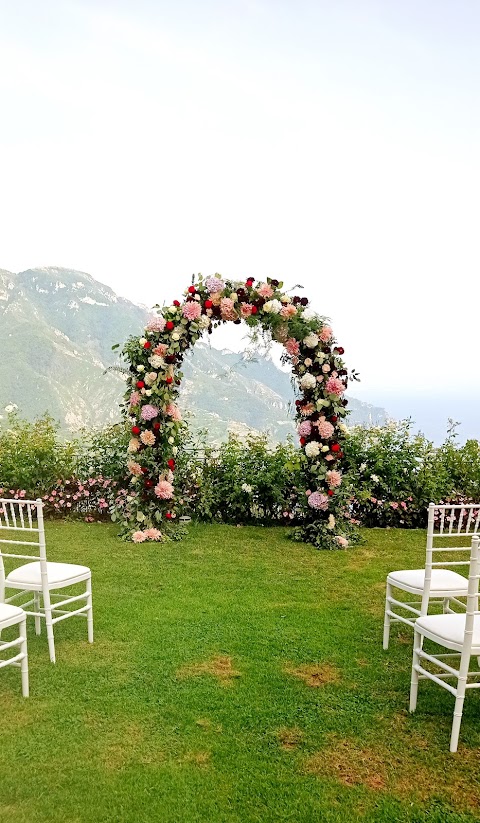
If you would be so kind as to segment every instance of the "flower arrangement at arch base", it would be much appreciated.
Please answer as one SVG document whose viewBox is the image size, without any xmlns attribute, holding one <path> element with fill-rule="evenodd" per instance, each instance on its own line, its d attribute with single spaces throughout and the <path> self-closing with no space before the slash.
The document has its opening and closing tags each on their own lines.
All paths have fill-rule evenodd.
<svg viewBox="0 0 480 823">
<path fill-rule="evenodd" d="M 299 523 L 292 536 L 322 548 L 342 548 L 347 546 L 352 529 L 348 516 L 348 506 L 342 484 L 341 461 L 343 456 L 342 445 L 346 432 L 345 420 L 347 401 L 344 396 L 349 378 L 342 357 L 344 349 L 337 345 L 328 322 L 311 310 L 307 297 L 289 296 L 283 290 L 283 284 L 271 278 L 256 284 L 252 277 L 241 283 L 225 280 L 218 275 L 205 278 L 200 275 L 183 293 L 182 299 L 162 308 L 149 320 L 142 336 L 129 337 L 122 354 L 129 364 L 125 411 L 131 426 L 131 437 L 128 449 L 127 465 L 130 478 L 126 501 L 122 511 L 124 535 L 135 542 L 160 541 L 182 537 L 181 502 L 175 496 L 175 468 L 183 427 L 177 400 L 182 377 L 181 366 L 185 354 L 204 333 L 225 322 L 244 323 L 252 328 L 260 327 L 284 347 L 283 361 L 290 364 L 302 395 L 296 401 L 297 428 L 300 440 L 299 461 L 305 484 Z"/>
</svg>

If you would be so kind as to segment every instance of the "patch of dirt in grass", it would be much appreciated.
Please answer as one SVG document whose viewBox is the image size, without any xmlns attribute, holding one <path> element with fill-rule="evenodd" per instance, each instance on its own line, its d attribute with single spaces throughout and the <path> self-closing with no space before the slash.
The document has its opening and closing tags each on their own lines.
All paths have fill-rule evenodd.
<svg viewBox="0 0 480 823">
<path fill-rule="evenodd" d="M 230 656 L 216 656 L 210 660 L 198 663 L 184 665 L 178 669 L 176 674 L 178 678 L 183 679 L 196 676 L 207 675 L 215 677 L 222 686 L 228 686 L 232 685 L 233 680 L 241 676 L 240 672 L 233 668 L 232 659 Z"/>
<path fill-rule="evenodd" d="M 192 764 L 199 767 L 204 768 L 209 765 L 211 755 L 209 751 L 195 751 L 193 752 L 187 752 L 183 757 L 181 762 L 185 763 Z"/>
<path fill-rule="evenodd" d="M 295 677 L 304 681 L 305 684 L 311 687 L 320 687 L 329 684 L 339 682 L 340 678 L 338 670 L 336 667 L 328 663 L 305 664 L 297 667 L 291 663 L 287 663 L 283 669 L 284 673 Z"/>
<path fill-rule="evenodd" d="M 376 791 L 384 789 L 386 784 L 386 771 L 384 761 L 376 748 L 361 747 L 353 741 L 336 739 L 326 748 L 308 758 L 305 764 L 305 772 L 319 776 L 330 775 L 346 786 L 362 785 Z"/>
<path fill-rule="evenodd" d="M 400 632 L 394 637 L 392 639 L 402 645 L 412 646 L 412 650 L 413 648 L 413 632 Z M 412 652 L 413 655 L 413 650 Z"/>
<path fill-rule="evenodd" d="M 355 660 L 356 664 L 361 667 L 366 667 L 370 665 L 369 661 L 364 658 L 359 658 Z"/>
<path fill-rule="evenodd" d="M 348 564 L 346 567 L 346 571 L 357 571 L 363 569 L 370 561 L 376 557 L 376 553 L 370 550 L 365 549 L 363 550 L 358 550 L 351 554 Z"/>
<path fill-rule="evenodd" d="M 199 718 L 196 722 L 197 726 L 206 731 L 213 731 L 217 733 L 222 733 L 222 724 L 215 724 L 208 718 Z"/>
<path fill-rule="evenodd" d="M 288 728 L 286 727 L 282 727 L 277 730 L 276 735 L 282 749 L 286 751 L 291 751 L 296 749 L 304 740 L 304 733 L 297 727 Z"/>
</svg>

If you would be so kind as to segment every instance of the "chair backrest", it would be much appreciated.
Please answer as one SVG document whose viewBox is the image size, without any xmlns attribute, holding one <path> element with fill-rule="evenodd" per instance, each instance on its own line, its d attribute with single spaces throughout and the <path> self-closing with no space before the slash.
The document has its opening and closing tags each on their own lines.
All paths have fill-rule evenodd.
<svg viewBox="0 0 480 823">
<path fill-rule="evenodd" d="M 46 573 L 46 547 L 43 514 L 43 503 L 42 499 L 32 500 L 17 500 L 0 498 L 0 602 L 4 601 L 5 579 L 4 557 L 24 561 L 41 561 L 42 573 Z M 15 552 L 14 547 L 21 547 Z M 20 550 L 24 547 L 24 551 Z"/>
<path fill-rule="evenodd" d="M 480 533 L 480 503 L 474 504 L 438 504 L 430 503 L 428 510 L 428 520 L 424 591 L 422 601 L 422 614 L 427 612 L 433 568 L 448 568 L 455 567 L 455 571 L 461 571 L 459 567 L 469 567 L 471 562 L 471 543 L 465 544 L 465 538 L 472 538 Z"/>
</svg>

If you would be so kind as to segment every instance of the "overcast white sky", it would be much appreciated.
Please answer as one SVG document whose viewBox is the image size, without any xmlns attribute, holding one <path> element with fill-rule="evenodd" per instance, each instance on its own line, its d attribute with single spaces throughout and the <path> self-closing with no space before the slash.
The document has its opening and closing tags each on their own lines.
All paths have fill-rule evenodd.
<svg viewBox="0 0 480 823">
<path fill-rule="evenodd" d="M 130 299 L 148 304 L 177 298 L 194 271 L 235 277 L 275 275 L 289 286 L 302 283 L 316 310 L 331 317 L 349 364 L 362 373 L 361 396 L 385 391 L 480 391 L 479 265 L 480 119 L 480 4 L 475 0 L 145 0 L 0 0 L 0 267 L 15 271 L 38 265 L 59 265 L 85 270 Z"/>
</svg>

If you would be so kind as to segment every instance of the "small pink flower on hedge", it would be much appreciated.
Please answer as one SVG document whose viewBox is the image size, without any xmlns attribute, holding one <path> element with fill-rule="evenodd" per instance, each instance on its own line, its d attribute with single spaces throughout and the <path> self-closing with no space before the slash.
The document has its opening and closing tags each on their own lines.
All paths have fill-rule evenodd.
<svg viewBox="0 0 480 823">
<path fill-rule="evenodd" d="M 165 328 L 165 322 L 166 324 L 165 318 L 161 315 L 150 318 L 145 328 L 148 331 L 159 332 L 163 332 Z"/>
<path fill-rule="evenodd" d="M 331 488 L 335 488 L 340 486 L 342 481 L 342 476 L 340 472 L 336 470 L 331 470 L 326 473 L 326 477 L 328 484 Z"/>
<path fill-rule="evenodd" d="M 329 503 L 329 498 L 325 495 L 317 491 L 312 493 L 308 498 L 308 505 L 312 508 L 318 510 L 327 510 Z"/>
<path fill-rule="evenodd" d="M 148 431 L 143 431 L 140 435 L 140 439 L 144 445 L 148 446 L 152 446 L 156 443 L 156 439 L 154 435 L 151 431 L 147 430 Z"/>
<path fill-rule="evenodd" d="M 201 305 L 197 302 L 191 301 L 185 303 L 182 307 L 182 313 L 185 318 L 190 321 L 193 321 L 199 318 L 201 314 Z"/>
<path fill-rule="evenodd" d="M 141 411 L 141 418 L 146 421 L 151 420 L 157 416 L 159 412 L 158 408 L 150 404 L 146 404 Z"/>
<path fill-rule="evenodd" d="M 143 531 L 147 539 L 153 540 L 157 540 L 161 539 L 162 535 L 161 531 L 155 528 L 150 528 Z"/>
<path fill-rule="evenodd" d="M 132 534 L 132 538 L 133 542 L 138 543 L 144 542 L 147 538 L 147 537 L 144 531 L 137 531 Z"/>
<path fill-rule="evenodd" d="M 133 391 L 130 396 L 129 401 L 130 406 L 134 406 L 139 404 L 141 397 L 140 393 L 136 391 Z"/>
<path fill-rule="evenodd" d="M 165 480 L 160 480 L 156 486 L 154 490 L 156 495 L 159 499 L 166 500 L 173 498 L 174 490 L 173 485 L 169 482 Z"/>
<path fill-rule="evenodd" d="M 206 289 L 211 293 L 221 292 L 225 287 L 224 281 L 218 278 L 214 277 L 210 277 L 206 279 L 205 283 Z"/>
<path fill-rule="evenodd" d="M 220 307 L 221 315 L 224 320 L 233 320 L 237 319 L 237 315 L 234 308 L 234 302 L 231 298 L 223 297 L 220 302 Z"/>
<path fill-rule="evenodd" d="M 166 408 L 166 414 L 171 417 L 175 421 L 181 421 L 182 418 L 180 410 L 176 404 L 170 401 Z"/>
<path fill-rule="evenodd" d="M 320 340 L 325 343 L 326 343 L 331 339 L 333 335 L 333 331 L 331 327 L 329 326 L 324 326 L 321 331 L 319 335 Z"/>
<path fill-rule="evenodd" d="M 310 421 L 304 421 L 299 424 L 298 429 L 298 434 L 302 437 L 306 437 L 310 435 L 311 433 L 312 427 Z"/>
<path fill-rule="evenodd" d="M 330 377 L 327 381 L 325 388 L 328 393 L 332 394 L 341 395 L 345 391 L 345 387 L 342 381 L 338 378 Z"/>
<path fill-rule="evenodd" d="M 333 435 L 334 431 L 334 426 L 330 422 L 326 421 L 325 417 L 321 417 L 316 424 L 318 429 L 319 434 L 322 439 L 329 439 Z"/>
<path fill-rule="evenodd" d="M 349 546 L 348 541 L 345 537 L 338 535 L 335 539 L 337 543 L 341 548 L 345 548 Z"/>
<path fill-rule="evenodd" d="M 268 299 L 272 297 L 274 293 L 273 289 L 270 285 L 266 283 L 262 283 L 257 289 L 258 294 L 262 297 L 266 299 Z"/>
<path fill-rule="evenodd" d="M 281 308 L 280 313 L 282 317 L 287 319 L 297 314 L 297 310 L 295 306 L 291 304 L 286 305 Z"/>
<path fill-rule="evenodd" d="M 163 343 L 159 343 L 153 350 L 153 354 L 158 355 L 156 356 L 164 357 L 168 350 L 168 346 Z"/>
<path fill-rule="evenodd" d="M 287 351 L 291 356 L 295 356 L 299 354 L 300 347 L 298 342 L 294 338 L 290 338 L 285 342 L 284 346 Z"/>
</svg>

